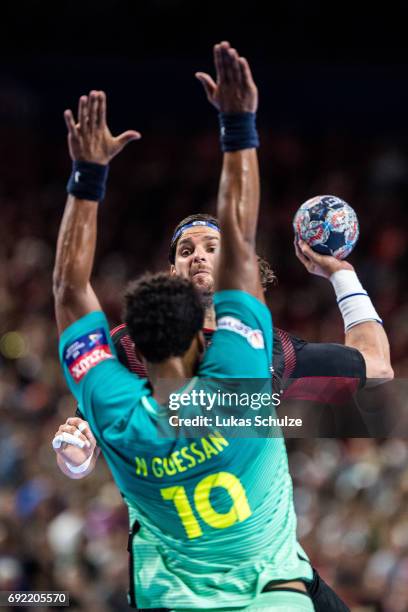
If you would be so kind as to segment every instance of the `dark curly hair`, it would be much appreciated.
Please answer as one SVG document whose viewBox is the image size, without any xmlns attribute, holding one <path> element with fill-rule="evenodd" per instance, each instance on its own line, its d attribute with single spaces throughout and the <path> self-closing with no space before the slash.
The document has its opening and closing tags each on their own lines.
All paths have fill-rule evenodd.
<svg viewBox="0 0 408 612">
<path fill-rule="evenodd" d="M 266 290 L 270 284 L 276 284 L 277 280 L 276 276 L 268 261 L 258 255 L 257 257 L 259 269 L 259 272 L 261 280 L 261 284 L 264 290 Z"/>
<path fill-rule="evenodd" d="M 171 276 L 165 272 L 152 275 L 146 274 L 129 284 L 125 293 L 125 307 L 124 318 L 131 337 L 133 341 L 147 361 L 154 363 L 159 363 L 172 356 L 182 356 L 188 350 L 194 337 L 202 328 L 204 320 L 204 310 L 198 293 L 191 282 L 178 276 Z"/>
</svg>

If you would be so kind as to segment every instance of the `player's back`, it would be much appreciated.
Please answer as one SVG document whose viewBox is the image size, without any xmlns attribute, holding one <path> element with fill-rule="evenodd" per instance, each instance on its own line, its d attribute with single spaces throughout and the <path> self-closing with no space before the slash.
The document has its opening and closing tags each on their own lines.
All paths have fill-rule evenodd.
<svg viewBox="0 0 408 612">
<path fill-rule="evenodd" d="M 76 374 L 78 352 L 87 350 L 90 336 L 108 339 L 107 323 L 100 313 L 94 313 L 76 323 L 61 337 L 61 349 L 67 378 L 88 418 L 117 484 L 128 503 L 131 523 L 138 522 L 141 526 L 133 539 L 135 582 L 139 607 L 187 608 L 192 609 L 248 606 L 268 582 L 306 579 L 311 577 L 310 565 L 299 559 L 295 533 L 296 524 L 284 440 L 280 437 L 262 439 L 228 436 L 217 433 L 216 422 L 204 427 L 205 431 L 188 438 L 169 424 L 170 407 L 157 405 L 147 381 L 135 377 L 109 355 L 109 345 L 105 350 L 106 355 L 94 365 L 93 354 L 86 353 L 87 373 Z M 188 392 L 224 390 L 239 392 L 258 391 L 271 384 L 269 368 L 272 354 L 272 327 L 269 310 L 249 294 L 226 290 L 215 299 L 218 327 L 196 377 L 190 384 Z M 178 417 L 193 416 L 189 404 L 178 412 Z M 241 408 L 238 404 L 230 407 L 230 414 L 238 417 Z"/>
<path fill-rule="evenodd" d="M 115 478 L 128 504 L 131 522 L 138 521 L 140 528 L 133 541 L 136 585 L 140 577 L 139 606 L 147 605 L 147 601 L 159 601 L 167 607 L 188 605 L 193 600 L 197 607 L 211 604 L 215 607 L 226 605 L 225 591 L 230 604 L 247 605 L 253 595 L 271 580 L 284 581 L 310 578 L 310 564 L 299 559 L 296 537 L 296 521 L 285 444 L 282 437 L 262 438 L 229 437 L 210 427 L 201 437 L 191 438 L 175 437 L 171 440 L 150 437 L 150 448 L 145 444 L 124 446 L 121 452 L 130 452 L 128 464 L 134 466 L 131 481 L 116 471 Z M 160 409 L 150 396 L 143 400 L 135 426 L 148 432 L 154 416 Z M 185 412 L 181 411 L 178 418 L 185 418 Z M 162 429 L 158 423 L 156 433 Z M 150 411 L 145 408 L 150 403 Z"/>
<path fill-rule="evenodd" d="M 191 438 L 178 437 L 172 440 L 151 438 L 149 446 L 133 442 L 123 443 L 118 457 L 116 451 L 105 453 L 118 485 L 128 502 L 140 516 L 140 522 L 150 532 L 176 550 L 192 550 L 195 558 L 207 559 L 218 556 L 217 547 L 222 544 L 223 561 L 246 560 L 263 547 L 263 543 L 281 534 L 285 539 L 284 525 L 293 527 L 295 522 L 293 509 L 291 484 L 284 441 L 281 437 L 257 438 L 230 437 L 211 427 L 199 437 Z M 242 532 L 247 539 L 247 547 L 242 547 Z M 137 419 L 137 428 L 141 426 L 143 415 Z M 133 424 L 129 421 L 126 432 L 131 432 Z M 150 426 L 146 422 L 145 431 Z M 270 544 L 265 545 L 270 551 Z"/>
</svg>

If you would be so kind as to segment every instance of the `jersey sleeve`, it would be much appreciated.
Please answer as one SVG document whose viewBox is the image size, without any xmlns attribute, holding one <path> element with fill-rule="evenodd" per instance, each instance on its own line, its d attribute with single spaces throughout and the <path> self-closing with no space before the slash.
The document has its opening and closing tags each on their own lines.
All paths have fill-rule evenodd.
<svg viewBox="0 0 408 612">
<path fill-rule="evenodd" d="M 127 328 L 125 324 L 122 324 L 109 331 L 119 362 L 127 368 L 127 370 L 136 374 L 142 378 L 146 378 L 147 376 L 146 368 L 139 353 L 136 349 L 129 335 Z M 81 411 L 79 406 L 77 405 L 75 416 L 84 419 L 84 416 Z"/>
<path fill-rule="evenodd" d="M 80 412 L 88 422 L 97 440 L 108 440 L 124 428 L 142 396 L 148 394 L 146 383 L 119 363 L 115 349 L 110 336 L 108 324 L 104 314 L 99 311 L 90 313 L 77 321 L 66 329 L 61 336 L 59 347 L 60 360 L 63 368 L 65 378 L 71 391 L 78 402 Z"/>
<path fill-rule="evenodd" d="M 269 378 L 272 355 L 272 319 L 269 309 L 257 299 L 246 292 L 235 290 L 225 290 L 215 294 L 214 301 L 217 323 L 217 329 L 213 335 L 211 345 L 207 350 L 199 371 L 199 376 L 211 378 Z"/>
<path fill-rule="evenodd" d="M 295 358 L 290 374 L 284 384 L 289 385 L 284 394 L 285 399 L 306 399 L 322 403 L 342 404 L 349 400 L 358 389 L 364 387 L 366 380 L 366 367 L 363 355 L 356 349 L 339 344 L 329 343 L 309 343 L 290 335 Z"/>
<path fill-rule="evenodd" d="M 296 354 L 296 364 L 292 377 L 297 378 L 312 376 L 338 377 L 346 379 L 351 378 L 358 379 L 359 387 L 363 387 L 366 382 L 366 367 L 363 355 L 355 348 L 333 343 L 312 343 L 301 341 L 297 338 L 293 338 L 293 344 Z"/>
</svg>

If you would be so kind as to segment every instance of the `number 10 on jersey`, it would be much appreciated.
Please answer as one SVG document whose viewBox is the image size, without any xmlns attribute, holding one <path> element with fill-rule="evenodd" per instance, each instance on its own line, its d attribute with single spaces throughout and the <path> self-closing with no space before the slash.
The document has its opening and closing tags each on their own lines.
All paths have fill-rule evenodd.
<svg viewBox="0 0 408 612">
<path fill-rule="evenodd" d="M 223 529 L 245 520 L 252 514 L 244 487 L 236 476 L 228 472 L 220 472 L 204 477 L 195 487 L 193 498 L 194 505 L 196 512 L 202 521 L 211 527 L 218 529 Z M 161 494 L 164 500 L 172 501 L 189 539 L 200 537 L 203 533 L 187 494 L 184 486 L 175 486 L 161 489 Z M 230 497 L 232 503 L 228 512 L 220 513 L 214 510 L 210 500 L 211 490 L 216 487 L 224 488 Z"/>
</svg>

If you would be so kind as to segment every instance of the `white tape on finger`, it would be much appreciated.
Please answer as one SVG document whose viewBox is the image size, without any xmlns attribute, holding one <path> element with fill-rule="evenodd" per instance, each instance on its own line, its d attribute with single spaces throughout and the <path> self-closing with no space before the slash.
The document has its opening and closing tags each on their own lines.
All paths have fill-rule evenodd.
<svg viewBox="0 0 408 612">
<path fill-rule="evenodd" d="M 53 447 L 57 449 L 61 447 L 62 443 L 67 443 L 82 449 L 87 444 L 82 440 L 78 439 L 78 438 L 71 434 L 66 432 L 63 432 L 57 436 L 53 441 Z"/>
<path fill-rule="evenodd" d="M 87 425 L 85 423 L 81 422 L 80 424 L 79 422 L 78 428 L 81 433 L 86 430 Z"/>
<path fill-rule="evenodd" d="M 56 435 L 52 441 L 52 445 L 54 449 L 58 449 L 61 447 L 62 443 L 62 438 L 59 434 L 57 437 Z"/>
</svg>

